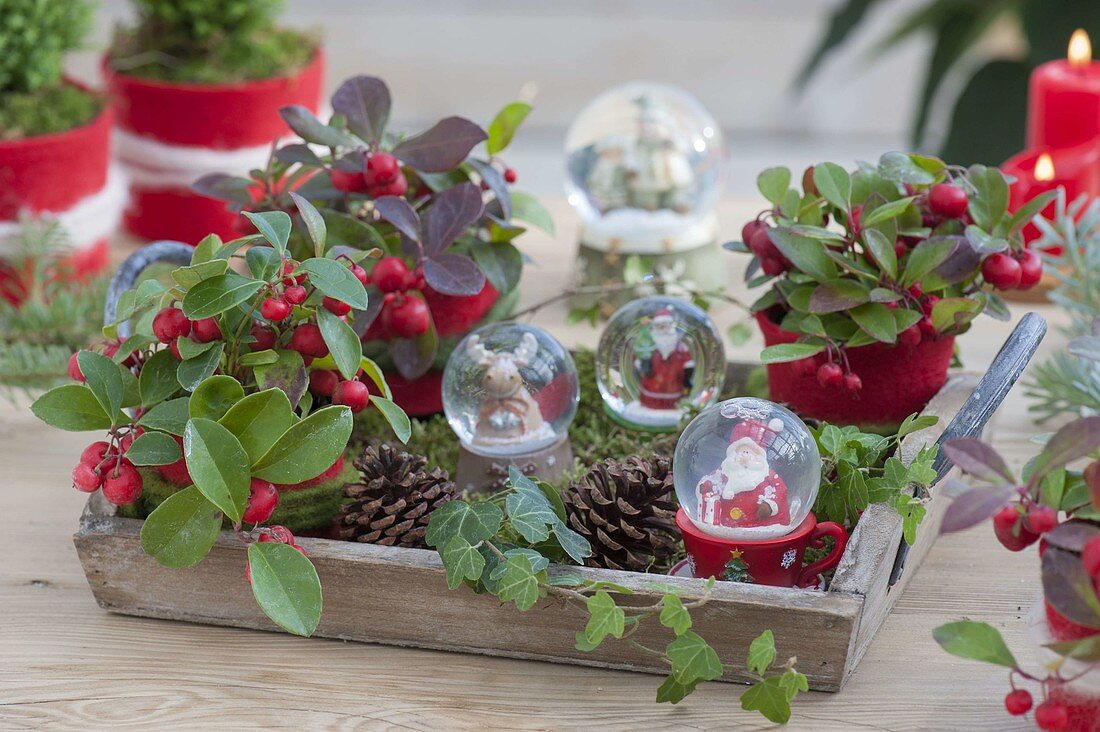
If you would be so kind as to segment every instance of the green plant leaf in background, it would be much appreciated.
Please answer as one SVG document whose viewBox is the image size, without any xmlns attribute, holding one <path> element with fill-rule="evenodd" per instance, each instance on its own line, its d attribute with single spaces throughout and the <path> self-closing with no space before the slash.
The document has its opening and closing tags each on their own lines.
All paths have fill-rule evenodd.
<svg viewBox="0 0 1100 732">
<path fill-rule="evenodd" d="M 32 404 L 31 409 L 35 416 L 53 427 L 67 431 L 82 431 L 105 430 L 111 427 L 112 421 L 90 389 L 82 384 L 66 384 L 47 391 Z"/>
<path fill-rule="evenodd" d="M 531 105 L 525 102 L 517 101 L 508 104 L 500 110 L 487 128 L 488 137 L 485 148 L 490 155 L 496 155 L 508 147 L 516 131 L 528 115 L 532 109 Z"/>
<path fill-rule="evenodd" d="M 165 465 L 178 461 L 181 457 L 181 452 L 178 443 L 170 436 L 161 432 L 147 431 L 137 437 L 127 451 L 125 457 L 136 465 L 148 466 L 153 465 Z"/>
<path fill-rule="evenodd" d="M 958 621 L 939 626 L 933 632 L 933 636 L 937 643 L 948 652 L 959 657 L 1014 668 L 1018 665 L 1013 655 L 1004 642 L 1000 632 L 987 623 L 974 621 Z"/>
</svg>

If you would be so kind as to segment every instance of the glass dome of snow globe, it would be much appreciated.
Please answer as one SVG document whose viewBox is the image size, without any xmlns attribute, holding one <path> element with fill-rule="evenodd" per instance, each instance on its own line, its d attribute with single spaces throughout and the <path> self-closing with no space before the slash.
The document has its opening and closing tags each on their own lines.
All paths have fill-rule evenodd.
<svg viewBox="0 0 1100 732">
<path fill-rule="evenodd" d="M 557 444 L 565 439 L 579 402 L 579 380 L 571 354 L 552 336 L 540 327 L 512 322 L 498 322 L 479 328 L 465 337 L 450 355 L 443 374 L 442 393 L 444 412 L 451 427 L 464 447 L 477 454 L 488 456 L 507 456 L 531 453 Z"/>
<path fill-rule="evenodd" d="M 709 242 L 715 238 L 714 209 L 722 177 L 725 151 L 719 124 L 693 96 L 680 88 L 660 83 L 637 81 L 614 87 L 599 95 L 582 110 L 567 132 L 564 150 L 567 170 L 566 185 L 569 203 L 578 211 L 584 223 L 583 240 L 598 246 L 603 240 L 618 239 L 625 251 L 668 248 L 680 249 Z"/>
<path fill-rule="evenodd" d="M 770 401 L 753 398 L 734 398 L 714 405 L 700 413 L 686 428 L 677 443 L 673 462 L 675 488 L 681 506 L 697 528 L 708 535 L 731 540 L 758 540 L 775 538 L 792 532 L 806 519 L 816 499 L 820 481 L 821 460 L 815 439 L 805 424 L 791 411 Z"/>
<path fill-rule="evenodd" d="M 607 412 L 617 421 L 631 427 L 659 431 L 674 430 L 688 410 L 703 408 L 717 401 L 725 378 L 725 359 L 721 335 L 712 321 L 702 309 L 688 302 L 667 296 L 650 296 L 631 301 L 615 312 L 602 334 L 595 356 L 597 384 Z"/>
</svg>

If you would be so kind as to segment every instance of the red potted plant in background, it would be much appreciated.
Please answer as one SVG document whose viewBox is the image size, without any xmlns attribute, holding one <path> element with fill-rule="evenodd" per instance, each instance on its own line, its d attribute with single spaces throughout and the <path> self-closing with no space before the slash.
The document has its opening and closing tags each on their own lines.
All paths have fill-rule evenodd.
<svg viewBox="0 0 1100 732">
<path fill-rule="evenodd" d="M 750 286 L 772 285 L 753 307 L 766 344 L 761 358 L 767 366 L 771 397 L 807 417 L 889 431 L 910 413 L 919 412 L 944 384 L 954 351 L 954 341 L 981 311 L 1006 320 L 1008 313 L 1002 299 L 991 291 L 1033 287 L 1042 274 L 1040 256 L 1024 248 L 1020 230 L 1054 195 L 1043 195 L 1011 215 L 1007 212 L 1008 182 L 999 170 L 976 165 L 965 171 L 930 157 L 889 152 L 877 166 L 865 165 L 850 173 L 832 162 L 810 167 L 803 176 L 803 193 L 790 187 L 791 173 L 785 168 L 766 169 L 758 178 L 758 187 L 772 205 L 742 229 L 743 240 L 725 246 L 754 255 L 746 273 Z"/>
<path fill-rule="evenodd" d="M 136 0 L 139 17 L 135 26 L 118 29 L 102 67 L 117 110 L 118 153 L 131 178 L 131 199 L 124 220 L 130 232 L 148 239 L 174 239 L 194 244 L 211 231 L 227 239 L 235 236 L 236 218 L 217 201 L 192 191 L 191 183 L 214 170 L 242 173 L 264 166 L 274 140 L 287 132 L 277 110 L 284 105 L 297 104 L 316 110 L 320 98 L 323 72 L 323 55 L 317 40 L 297 31 L 276 27 L 272 19 L 280 3 L 275 0 L 232 0 L 227 3 L 182 3 L 171 0 Z"/>
<path fill-rule="evenodd" d="M 359 275 L 368 286 L 370 308 L 354 320 L 368 354 L 384 367 L 395 401 L 413 416 L 441 411 L 441 370 L 453 346 L 471 329 L 507 315 L 514 306 L 524 259 L 513 242 L 525 231 L 520 220 L 551 230 L 549 216 L 533 197 L 512 189 L 517 174 L 497 157 L 508 145 L 531 107 L 521 101 L 506 105 L 485 130 L 465 118 L 449 116 L 421 133 L 408 135 L 388 129 L 391 93 L 381 78 L 362 76 L 346 80 L 332 96 L 333 117 L 327 125 L 302 106 L 289 106 L 280 111 L 290 128 L 304 141 L 282 145 L 253 179 L 212 174 L 195 185 L 200 191 L 227 199 L 231 210 L 290 210 L 290 190 L 315 203 L 329 234 L 351 249 L 380 248 L 386 255 L 377 261 L 364 261 Z M 291 248 L 305 246 L 304 233 L 317 224 L 301 218 Z M 484 142 L 485 155 L 472 154 Z"/>
<path fill-rule="evenodd" d="M 0 12 L 0 158 L 0 255 L 13 250 L 13 244 L 20 236 L 20 215 L 42 215 L 58 219 L 67 231 L 73 252 L 69 263 L 79 275 L 101 271 L 108 261 L 108 234 L 114 229 L 123 197 L 120 182 L 109 179 L 111 111 L 103 96 L 62 76 L 63 53 L 78 47 L 90 21 L 90 4 L 81 0 L 47 0 Z M 26 275 L 0 263 L 0 293 L 11 302 L 19 302 Z"/>
</svg>

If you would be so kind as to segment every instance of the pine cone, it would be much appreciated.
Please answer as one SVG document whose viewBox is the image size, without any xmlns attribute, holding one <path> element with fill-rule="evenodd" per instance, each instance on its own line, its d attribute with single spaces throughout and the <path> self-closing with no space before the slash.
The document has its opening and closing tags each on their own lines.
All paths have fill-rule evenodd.
<svg viewBox="0 0 1100 732">
<path fill-rule="evenodd" d="M 641 572 L 663 572 L 668 570 L 678 552 L 679 533 L 675 525 L 676 505 L 670 460 L 655 456 L 648 458 L 632 456 L 624 462 L 608 459 L 596 463 L 584 477 L 571 485 L 562 495 L 567 510 L 569 526 L 587 538 L 592 545 L 593 555 L 585 562 L 590 566 Z"/>
<path fill-rule="evenodd" d="M 399 450 L 388 444 L 377 446 L 367 446 L 354 464 L 361 474 L 362 482 L 347 485 L 344 490 L 345 500 L 338 517 L 340 536 L 344 540 L 392 546 L 426 548 L 424 538 L 431 513 L 437 508 L 455 497 L 456 489 L 447 472 L 437 467 L 426 471 L 427 458 Z"/>
</svg>

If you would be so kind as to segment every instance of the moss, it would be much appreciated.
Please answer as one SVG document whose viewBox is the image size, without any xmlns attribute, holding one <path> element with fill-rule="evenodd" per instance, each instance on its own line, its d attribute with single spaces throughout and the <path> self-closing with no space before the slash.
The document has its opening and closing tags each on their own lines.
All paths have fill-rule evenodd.
<svg viewBox="0 0 1100 732">
<path fill-rule="evenodd" d="M 241 35 L 215 34 L 199 44 L 193 38 L 152 21 L 147 21 L 132 29 L 121 29 L 117 31 L 108 56 L 111 67 L 120 72 L 137 77 L 171 82 L 212 84 L 241 82 L 291 75 L 309 63 L 318 48 L 318 39 L 294 30 L 269 27 L 257 29 Z"/>
<path fill-rule="evenodd" d="M 40 87 L 33 91 L 7 91 L 0 93 L 0 139 L 7 140 L 61 132 L 89 123 L 103 109 L 104 101 L 101 96 L 66 83 L 59 83 Z"/>
</svg>

